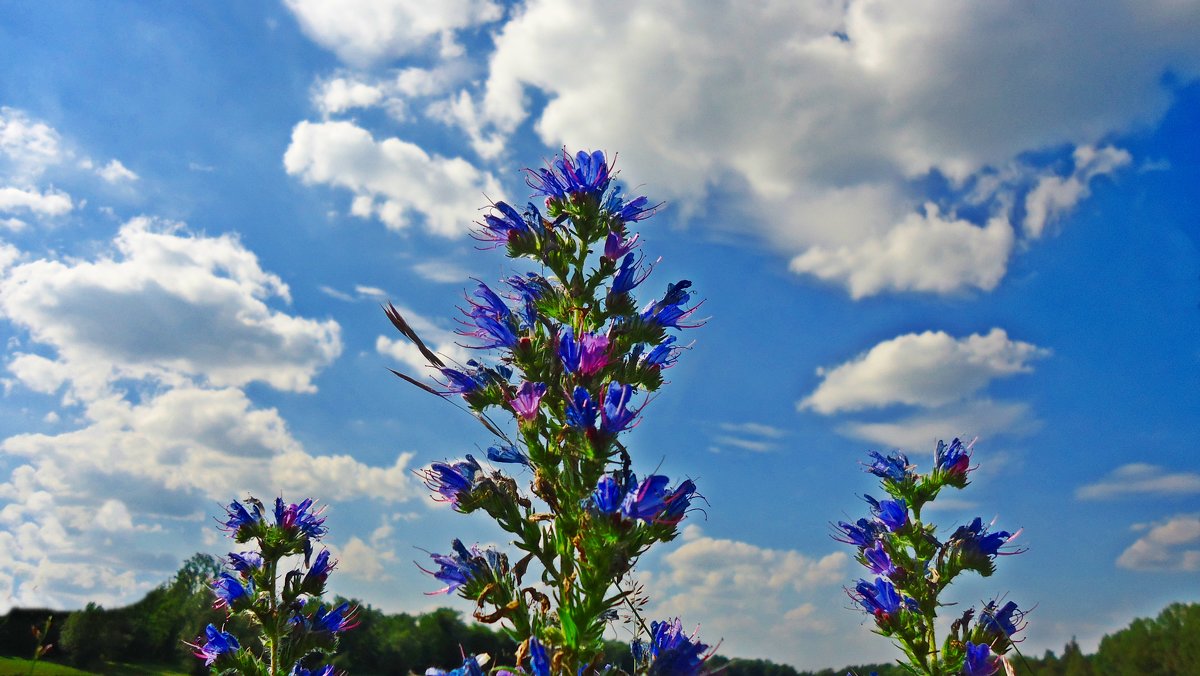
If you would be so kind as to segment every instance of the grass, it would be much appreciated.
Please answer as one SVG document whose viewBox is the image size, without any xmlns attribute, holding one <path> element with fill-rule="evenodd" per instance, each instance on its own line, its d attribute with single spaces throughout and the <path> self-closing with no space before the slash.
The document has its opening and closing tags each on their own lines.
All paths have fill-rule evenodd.
<svg viewBox="0 0 1200 676">
<path fill-rule="evenodd" d="M 186 676 L 186 674 L 170 666 L 108 663 L 99 671 L 86 671 L 44 660 L 39 660 L 33 672 L 34 676 L 90 676 L 96 674 L 117 674 L 135 676 Z M 12 657 L 0 657 L 0 676 L 25 676 L 29 674 L 32 660 Z"/>
</svg>

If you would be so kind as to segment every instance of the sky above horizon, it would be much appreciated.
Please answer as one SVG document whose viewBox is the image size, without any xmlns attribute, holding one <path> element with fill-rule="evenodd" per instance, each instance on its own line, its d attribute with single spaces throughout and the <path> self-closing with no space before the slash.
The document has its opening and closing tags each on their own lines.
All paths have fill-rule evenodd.
<svg viewBox="0 0 1200 676">
<path fill-rule="evenodd" d="M 666 204 L 638 229 L 654 268 L 641 300 L 677 279 L 692 279 L 708 318 L 627 440 L 638 471 L 694 478 L 707 502 L 677 541 L 656 547 L 638 566 L 657 617 L 680 617 L 723 653 L 817 668 L 895 659 L 843 592 L 862 574 L 849 548 L 830 539 L 830 523 L 866 515 L 860 495 L 878 490 L 859 464 L 870 450 L 902 449 L 927 470 L 937 439 L 977 438 L 972 486 L 937 502 L 943 532 L 979 516 L 1019 535 L 1026 554 L 1001 560 L 996 576 L 963 584 L 954 597 L 965 605 L 1004 595 L 1032 611 L 1023 650 L 1036 656 L 1073 638 L 1092 651 L 1101 636 L 1176 601 L 1200 601 L 1200 36 L 1200 4 L 1165 0 L 1014 3 L 856 0 L 744 3 L 446 0 L 284 0 L 278 3 L 6 3 L 0 6 L 0 326 L 6 348 L 0 374 L 0 608 L 128 604 L 167 578 L 191 553 L 229 551 L 212 518 L 235 496 L 314 496 L 328 506 L 329 545 L 340 560 L 332 590 L 394 613 L 468 604 L 423 593 L 439 586 L 412 565 L 457 537 L 472 543 L 504 540 L 483 515 L 462 516 L 433 501 L 413 470 L 488 447 L 490 436 L 463 411 L 394 378 L 386 369 L 425 373 L 379 307 L 393 301 L 435 348 L 457 358 L 466 353 L 453 331 L 466 287 L 508 275 L 509 261 L 468 237 L 488 200 L 528 201 L 521 167 L 541 165 L 563 149 L 604 149 L 629 191 Z"/>
</svg>

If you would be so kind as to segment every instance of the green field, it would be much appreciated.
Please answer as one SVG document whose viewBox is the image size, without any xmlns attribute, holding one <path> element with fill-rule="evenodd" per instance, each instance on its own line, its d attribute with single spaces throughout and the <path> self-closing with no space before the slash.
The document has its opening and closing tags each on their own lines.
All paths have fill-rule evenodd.
<svg viewBox="0 0 1200 676">
<path fill-rule="evenodd" d="M 36 676 L 88 676 L 94 674 L 103 674 L 141 676 L 187 676 L 182 672 L 168 668 L 156 668 L 151 666 L 109 663 L 100 671 L 86 671 L 63 665 L 43 660 L 37 663 L 32 673 Z M 30 668 L 33 664 L 31 660 L 11 657 L 0 657 L 0 676 L 25 676 L 30 674 Z"/>
</svg>

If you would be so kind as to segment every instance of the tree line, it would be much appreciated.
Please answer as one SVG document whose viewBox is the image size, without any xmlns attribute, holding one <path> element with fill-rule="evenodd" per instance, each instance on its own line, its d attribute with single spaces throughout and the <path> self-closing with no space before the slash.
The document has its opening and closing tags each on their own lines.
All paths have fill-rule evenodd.
<svg viewBox="0 0 1200 676">
<path fill-rule="evenodd" d="M 30 628 L 43 626 L 47 617 L 53 616 L 50 632 L 40 641 L 55 644 L 45 659 L 100 673 L 120 673 L 122 665 L 144 665 L 191 674 L 208 673 L 184 641 L 193 641 L 206 624 L 223 622 L 224 614 L 213 609 L 208 583 L 221 569 L 220 563 L 210 555 L 198 554 L 187 560 L 173 577 L 130 606 L 107 610 L 93 603 L 78 611 L 62 612 L 45 609 L 14 609 L 0 619 L 0 655 L 30 658 L 39 644 Z M 487 653 L 497 660 L 511 659 L 517 647 L 508 637 L 485 626 L 465 622 L 458 611 L 444 608 L 420 615 L 390 614 L 352 600 L 359 608 L 357 629 L 345 633 L 334 665 L 356 676 L 422 674 L 430 665 L 448 669 L 461 663 L 463 654 Z M 1085 655 L 1072 639 L 1059 655 L 1050 650 L 1041 656 L 1013 657 L 1017 673 L 1038 676 L 1166 676 L 1200 673 L 1200 603 L 1175 603 L 1167 607 L 1155 618 L 1136 618 L 1128 627 L 1103 638 L 1095 654 Z M 708 665 L 728 676 L 843 676 L 847 673 L 908 676 L 898 664 L 863 665 L 809 672 L 759 659 L 731 659 L 718 655 L 711 658 Z M 606 657 L 614 664 L 632 667 L 628 645 L 614 640 L 606 645 Z"/>
</svg>

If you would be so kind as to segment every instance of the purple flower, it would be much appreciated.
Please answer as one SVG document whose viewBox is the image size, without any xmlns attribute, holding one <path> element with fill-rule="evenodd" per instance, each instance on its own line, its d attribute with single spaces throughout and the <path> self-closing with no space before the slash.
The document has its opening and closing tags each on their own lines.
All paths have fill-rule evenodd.
<svg viewBox="0 0 1200 676">
<path fill-rule="evenodd" d="M 319 539 L 328 531 L 323 525 L 325 519 L 319 515 L 323 509 L 312 511 L 313 499 L 306 499 L 300 503 L 286 506 L 281 498 L 277 498 L 275 504 L 275 515 L 277 525 L 286 530 L 298 530 L 306 536 L 315 539 Z"/>
<path fill-rule="evenodd" d="M 990 601 L 984 608 L 980 615 L 979 624 L 991 633 L 1009 637 L 1025 628 L 1022 622 L 1025 613 L 1019 610 L 1015 602 L 1010 601 L 997 611 L 995 601 Z"/>
<path fill-rule="evenodd" d="M 615 232 L 610 232 L 606 239 L 603 257 L 616 261 L 636 248 L 639 235 L 635 234 L 631 237 L 623 239 L 620 235 Z"/>
<path fill-rule="evenodd" d="M 303 581 L 302 586 L 308 588 L 313 585 L 319 588 L 326 582 L 330 573 L 336 565 L 336 561 L 330 561 L 330 552 L 323 549 L 316 557 L 306 574 Z"/>
<path fill-rule="evenodd" d="M 844 522 L 838 522 L 837 526 L 842 532 L 845 537 L 833 537 L 838 541 L 864 548 L 869 546 L 885 532 L 884 526 L 876 521 L 861 518 L 854 524 Z"/>
<path fill-rule="evenodd" d="M 467 373 L 446 367 L 438 370 L 447 379 L 447 393 L 466 395 L 476 390 L 485 385 L 484 375 L 477 371 L 471 373 Z"/>
<path fill-rule="evenodd" d="M 970 454 L 970 445 L 964 445 L 960 439 L 954 438 L 949 446 L 939 439 L 935 455 L 936 468 L 941 471 L 953 476 L 964 476 L 969 472 Z"/>
<path fill-rule="evenodd" d="M 862 553 L 866 563 L 867 568 L 873 573 L 880 576 L 890 576 L 897 571 L 881 540 L 876 540 L 872 546 L 864 548 Z"/>
<path fill-rule="evenodd" d="M 572 399 L 568 402 L 566 410 L 566 421 L 570 427 L 580 429 L 589 429 L 595 426 L 598 411 L 598 407 L 592 400 L 587 390 L 580 386 L 576 386 L 573 392 Z"/>
<path fill-rule="evenodd" d="M 866 467 L 866 471 L 879 477 L 897 482 L 902 482 L 910 476 L 911 466 L 905 454 L 897 450 L 885 457 L 878 452 L 872 450 L 869 454 L 876 460 Z"/>
<path fill-rule="evenodd" d="M 244 598 L 248 599 L 253 595 L 254 591 L 253 581 L 248 579 L 244 585 L 239 579 L 227 573 L 223 572 L 209 584 L 215 597 L 214 608 L 226 607 L 232 609 L 239 600 Z"/>
<path fill-rule="evenodd" d="M 856 595 L 852 595 L 868 613 L 874 615 L 880 624 L 885 623 L 906 607 L 911 610 L 916 610 L 916 603 L 913 599 L 899 595 L 893 584 L 885 578 L 877 577 L 873 584 L 865 580 L 860 580 L 856 587 Z"/>
<path fill-rule="evenodd" d="M 962 676 L 991 676 L 997 673 L 1000 667 L 998 657 L 992 655 L 989 645 L 985 643 L 976 645 L 970 641 L 966 641 L 966 655 L 962 672 Z"/>
<path fill-rule="evenodd" d="M 667 328 L 693 328 L 701 324 L 680 324 L 695 312 L 696 308 L 684 309 L 684 305 L 690 300 L 691 294 L 688 290 L 692 283 L 688 280 L 682 280 L 674 284 L 669 284 L 663 299 L 651 303 L 642 310 L 641 314 L 642 320 Z"/>
<path fill-rule="evenodd" d="M 249 576 L 256 570 L 262 568 L 264 561 L 260 554 L 254 551 L 248 551 L 240 553 L 229 553 L 229 565 L 237 572 L 244 576 Z"/>
<path fill-rule="evenodd" d="M 525 421 L 531 421 L 537 418 L 540 407 L 541 400 L 546 391 L 547 387 L 544 383 L 536 383 L 524 382 L 520 387 L 516 396 L 509 402 L 517 416 Z"/>
<path fill-rule="evenodd" d="M 597 512 L 604 514 L 613 514 L 620 508 L 625 497 L 625 488 L 614 476 L 607 474 L 601 477 L 591 496 L 591 503 Z"/>
<path fill-rule="evenodd" d="M 235 533 L 244 527 L 252 527 L 262 522 L 263 518 L 259 507 L 255 504 L 253 514 L 249 511 L 238 501 L 233 501 L 226 509 L 228 518 L 223 525 L 224 529 Z"/>
<path fill-rule="evenodd" d="M 681 621 L 677 618 L 672 622 L 652 622 L 649 646 L 645 647 L 639 638 L 631 647 L 636 662 L 640 662 L 649 657 L 650 663 L 647 676 L 687 676 L 701 673 L 702 668 L 709 655 L 704 653 L 710 647 L 698 641 L 695 634 L 689 636 L 683 633 Z"/>
<path fill-rule="evenodd" d="M 451 464 L 439 462 L 431 463 L 430 467 L 417 473 L 423 478 L 427 487 L 441 496 L 439 501 L 447 502 L 456 507 L 462 494 L 469 493 L 473 486 L 476 473 L 482 468 L 472 456 L 466 455 L 466 461 L 458 462 Z"/>
<path fill-rule="evenodd" d="M 238 651 L 240 646 L 236 638 L 231 634 L 217 629 L 213 624 L 209 624 L 206 629 L 206 636 L 207 640 L 202 646 L 198 643 L 206 637 L 198 637 L 195 644 L 186 644 L 196 650 L 195 656 L 205 660 L 205 665 L 210 666 L 222 655 Z"/>
<path fill-rule="evenodd" d="M 436 571 L 431 571 L 418 567 L 424 572 L 447 584 L 445 588 L 432 592 L 427 592 L 427 596 L 454 592 L 474 580 L 487 574 L 499 564 L 499 554 L 494 550 L 490 549 L 482 551 L 473 546 L 469 551 L 458 538 L 452 542 L 452 553 L 448 555 L 434 554 L 429 555 L 440 568 Z"/>
<path fill-rule="evenodd" d="M 494 446 L 487 449 L 487 458 L 493 462 L 529 465 L 529 460 L 526 455 L 511 445 L 505 445 L 501 446 Z"/>
<path fill-rule="evenodd" d="M 615 434 L 631 427 L 640 409 L 632 410 L 628 406 L 631 398 L 637 390 L 631 385 L 622 385 L 614 381 L 610 382 L 605 394 L 601 418 L 601 431 L 611 434 Z"/>
<path fill-rule="evenodd" d="M 515 209 L 501 200 L 493 205 L 500 212 L 499 216 L 489 214 L 485 215 L 483 224 L 484 228 L 483 239 L 505 244 L 515 235 L 527 234 L 531 232 L 529 225 Z"/>
<path fill-rule="evenodd" d="M 581 353 L 579 361 L 579 370 L 582 375 L 587 376 L 593 375 L 603 369 L 608 363 L 608 352 L 609 340 L 607 336 L 595 334 L 590 332 L 584 332 L 581 336 L 579 341 Z"/>
</svg>

